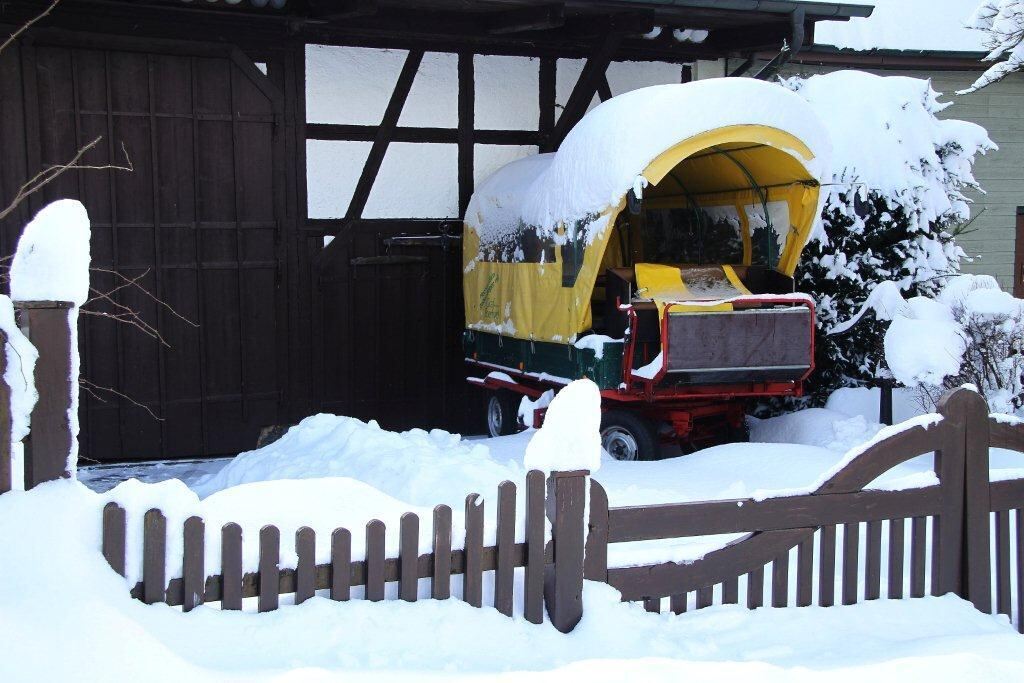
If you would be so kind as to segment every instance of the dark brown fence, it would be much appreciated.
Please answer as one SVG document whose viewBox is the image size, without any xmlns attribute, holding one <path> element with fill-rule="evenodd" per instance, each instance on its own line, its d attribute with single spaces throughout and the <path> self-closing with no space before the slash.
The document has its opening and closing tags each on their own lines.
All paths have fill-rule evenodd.
<svg viewBox="0 0 1024 683">
<path fill-rule="evenodd" d="M 498 487 L 496 545 L 484 546 L 484 503 L 476 493 L 466 497 L 464 548 L 453 550 L 451 507 L 439 505 L 433 509 L 431 551 L 421 555 L 419 545 L 420 518 L 411 512 L 402 515 L 399 528 L 400 550 L 397 558 L 385 557 L 385 523 L 375 519 L 365 526 L 366 552 L 364 559 L 352 560 L 350 529 L 336 528 L 329 538 L 331 563 L 316 565 L 316 538 L 312 528 L 302 527 L 295 534 L 295 549 L 298 559 L 295 569 L 280 569 L 280 533 L 274 525 L 263 526 L 259 534 L 259 571 L 243 573 L 241 526 L 232 522 L 219 529 L 222 561 L 218 572 L 210 575 L 204 566 L 205 523 L 198 517 L 188 517 L 183 526 L 183 564 L 180 577 L 165 580 L 166 520 L 160 510 L 151 509 L 144 515 L 142 579 L 132 590 L 132 595 L 148 603 L 180 604 L 185 612 L 205 602 L 219 602 L 222 609 L 242 609 L 242 599 L 257 597 L 259 612 L 277 609 L 279 594 L 294 594 L 296 604 L 312 597 L 317 590 L 328 591 L 332 600 L 347 601 L 352 587 L 363 586 L 366 600 L 384 600 L 386 583 L 397 582 L 399 599 L 417 601 L 419 579 L 430 579 L 431 599 L 449 599 L 451 575 L 463 575 L 463 601 L 477 607 L 482 607 L 484 572 L 493 572 L 495 609 L 509 616 L 513 614 L 514 569 L 524 567 L 523 615 L 534 624 L 543 622 L 543 594 L 545 565 L 553 561 L 545 544 L 545 482 L 543 473 L 531 470 L 526 479 L 526 542 L 516 543 L 516 486 L 507 480 Z M 115 503 L 108 503 L 103 512 L 103 552 L 110 565 L 125 575 L 126 513 Z"/>
<path fill-rule="evenodd" d="M 1011 616 L 1011 582 L 1016 582 L 1018 628 L 1024 633 L 1024 510 L 1024 479 L 989 483 L 989 446 L 1024 451 L 1024 425 L 1003 424 L 989 417 L 984 399 L 972 391 L 959 390 L 946 396 L 938 408 L 942 419 L 901 430 L 871 445 L 851 459 L 811 494 L 761 500 L 748 499 L 610 508 L 601 486 L 593 481 L 586 578 L 608 582 L 622 593 L 624 601 L 642 601 L 649 611 L 660 612 L 665 597 L 674 613 L 721 603 L 740 603 L 742 586 L 747 607 L 851 604 L 863 600 L 958 593 L 983 611 L 991 612 L 993 579 L 998 612 Z M 668 562 L 644 566 L 609 568 L 606 549 L 610 543 L 707 536 L 716 534 L 749 534 L 691 563 Z M 874 479 L 902 462 L 933 451 L 937 485 L 897 491 L 864 490 Z M 997 564 L 993 578 L 989 557 L 993 537 Z M 1011 546 L 1010 513 L 1015 514 L 1015 539 Z M 990 539 L 990 513 L 995 512 L 995 535 Z M 1011 553 L 1016 553 L 1016 574 L 1011 577 Z"/>
<path fill-rule="evenodd" d="M 994 610 L 1012 617 L 1024 633 L 1024 478 L 989 483 L 989 447 L 1024 451 L 1024 425 L 1006 423 L 990 417 L 984 400 L 974 392 L 958 389 L 942 399 L 937 417 L 906 425 L 849 457 L 813 493 L 762 500 L 746 499 L 610 508 L 605 490 L 582 471 L 552 473 L 545 489 L 543 473 L 529 472 L 526 485 L 526 543 L 515 543 L 515 486 L 508 481 L 499 486 L 496 545 L 485 547 L 483 505 L 475 494 L 467 498 L 464 550 L 452 550 L 451 509 L 438 505 L 433 514 L 433 549 L 426 555 L 418 552 L 419 519 L 410 513 L 401 517 L 399 557 L 385 558 L 385 524 L 374 519 L 366 527 L 366 559 L 352 561 L 350 531 L 338 528 L 331 536 L 331 563 L 316 565 L 314 531 L 304 527 L 296 533 L 297 568 L 279 569 L 280 532 L 271 525 L 261 529 L 258 572 L 243 573 L 241 527 L 232 523 L 221 528 L 222 567 L 212 575 L 203 567 L 204 522 L 195 516 L 184 522 L 182 577 L 165 580 L 166 522 L 159 510 L 149 510 L 144 521 L 142 580 L 131 593 L 144 601 L 181 605 L 186 611 L 203 602 L 220 602 L 223 609 L 240 609 L 242 598 L 257 597 L 260 612 L 277 608 L 279 595 L 294 593 L 297 604 L 323 589 L 335 600 L 348 600 L 352 586 L 365 586 L 365 599 L 383 600 L 387 582 L 397 582 L 400 599 L 417 600 L 417 581 L 430 578 L 432 599 L 449 598 L 451 575 L 464 575 L 464 601 L 481 607 L 483 572 L 494 572 L 494 606 L 504 614 L 513 614 L 513 571 L 525 567 L 523 610 L 530 622 L 541 623 L 545 606 L 555 628 L 569 632 L 582 616 L 583 579 L 607 582 L 621 592 L 624 601 L 642 601 L 649 611 L 660 612 L 664 599 L 675 614 L 720 603 L 746 604 L 749 608 L 849 604 L 863 600 L 908 598 L 957 593 L 986 613 Z M 608 567 L 609 546 L 616 543 L 708 536 L 739 533 L 743 537 L 690 563 L 665 562 L 642 566 Z M 899 491 L 865 489 L 877 477 L 909 459 L 934 452 L 935 485 Z M 112 566 L 125 574 L 125 511 L 112 502 L 104 510 L 103 552 Z M 551 521 L 551 541 L 545 542 L 544 512 Z M 584 521 L 589 484 L 589 519 Z"/>
</svg>

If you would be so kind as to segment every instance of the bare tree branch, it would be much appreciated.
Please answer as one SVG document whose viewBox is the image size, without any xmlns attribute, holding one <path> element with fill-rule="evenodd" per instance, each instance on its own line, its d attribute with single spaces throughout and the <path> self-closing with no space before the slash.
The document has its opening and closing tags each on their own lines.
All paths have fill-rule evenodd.
<svg viewBox="0 0 1024 683">
<path fill-rule="evenodd" d="M 112 294 L 113 292 L 128 286 L 134 286 L 153 301 L 166 309 L 177 318 L 193 327 L 198 328 L 199 324 L 189 319 L 180 313 L 168 303 L 157 297 L 147 289 L 136 282 L 150 272 L 148 268 L 143 274 L 133 279 L 129 279 L 124 275 L 117 271 L 97 267 L 93 267 L 89 270 L 110 274 L 125 281 L 124 283 L 107 294 Z"/>
<path fill-rule="evenodd" d="M 79 385 L 100 402 L 106 403 L 106 400 L 99 396 L 95 391 L 104 391 L 113 394 L 146 411 L 154 419 L 158 421 L 164 421 L 164 418 L 158 416 L 147 406 L 127 395 L 110 387 L 100 386 L 93 383 L 79 376 Z"/>
<path fill-rule="evenodd" d="M 55 7 L 59 4 L 61 0 L 54 0 L 47 8 L 20 27 L 6 39 L 0 47 L 0 52 L 2 52 L 22 34 L 38 21 L 50 14 Z"/>
<path fill-rule="evenodd" d="M 21 186 L 8 206 L 0 211 L 0 221 L 7 216 L 23 201 L 30 195 L 45 186 L 71 169 L 80 170 L 118 170 L 132 172 L 134 169 L 126 148 L 122 141 L 121 146 L 127 165 L 123 166 L 114 164 L 94 165 L 87 165 L 79 163 L 84 154 L 98 144 L 103 137 L 99 136 L 79 149 L 69 162 L 48 166 L 27 181 Z"/>
</svg>

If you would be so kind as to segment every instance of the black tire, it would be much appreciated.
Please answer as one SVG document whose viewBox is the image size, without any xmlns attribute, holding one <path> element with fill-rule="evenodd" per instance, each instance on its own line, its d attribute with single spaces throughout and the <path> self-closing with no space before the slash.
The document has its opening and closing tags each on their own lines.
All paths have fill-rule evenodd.
<svg viewBox="0 0 1024 683">
<path fill-rule="evenodd" d="M 658 459 L 660 452 L 660 443 L 655 423 L 640 414 L 630 411 L 614 409 L 603 413 L 601 423 L 601 436 L 602 446 L 614 459 L 626 461 L 645 461 Z"/>
<path fill-rule="evenodd" d="M 521 399 L 519 395 L 507 390 L 498 390 L 491 392 L 487 402 L 485 416 L 488 432 L 491 437 L 505 436 L 517 433 L 520 429 L 518 419 L 518 410 Z"/>
</svg>

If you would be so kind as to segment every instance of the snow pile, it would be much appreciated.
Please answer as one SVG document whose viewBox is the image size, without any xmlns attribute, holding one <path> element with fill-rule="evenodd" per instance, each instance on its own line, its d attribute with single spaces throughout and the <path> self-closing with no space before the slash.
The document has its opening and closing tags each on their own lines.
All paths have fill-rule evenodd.
<svg viewBox="0 0 1024 683">
<path fill-rule="evenodd" d="M 589 222 L 588 239 L 593 240 L 605 227 L 594 223 L 595 217 L 619 202 L 653 160 L 679 142 L 708 131 L 732 125 L 765 125 L 789 132 L 806 144 L 816 158 L 804 162 L 813 177 L 827 174 L 830 140 L 812 110 L 802 98 L 779 85 L 751 79 L 720 78 L 687 83 L 646 87 L 616 96 L 593 109 L 570 131 L 556 153 L 531 156 L 504 166 L 478 185 L 466 213 L 466 223 L 477 232 L 483 245 L 495 244 L 528 225 L 551 235 L 559 224 L 572 225 L 580 221 Z M 745 102 L 758 102 L 757 108 L 740 106 Z"/>
<path fill-rule="evenodd" d="M 939 101 L 939 94 L 932 89 L 930 81 L 900 76 L 879 76 L 864 72 L 846 70 L 806 78 L 794 77 L 783 82 L 804 98 L 829 132 L 833 148 L 832 175 L 829 206 L 841 205 L 853 213 L 855 207 L 841 196 L 853 188 L 862 201 L 873 191 L 908 212 L 912 232 L 929 233 L 931 224 L 969 218 L 969 208 L 963 189 L 977 187 L 972 168 L 976 155 L 997 148 L 982 127 L 974 123 L 951 119 L 939 119 L 936 115 L 953 103 Z M 937 247 L 922 244 L 921 267 L 932 257 L 944 264 L 942 254 L 930 255 L 928 251 Z"/>
<path fill-rule="evenodd" d="M 956 597 L 871 602 L 847 607 L 747 610 L 738 606 L 715 607 L 678 616 L 648 614 L 637 604 L 623 604 L 607 585 L 585 584 L 583 621 L 571 635 L 503 616 L 491 608 L 475 609 L 457 600 L 372 603 L 360 600 L 338 603 L 319 597 L 269 613 L 231 612 L 203 606 L 188 614 L 162 605 L 147 606 L 129 597 L 124 581 L 109 568 L 99 552 L 101 498 L 76 483 L 63 481 L 0 497 L 0 639 L 15 644 L 0 659 L 0 679 L 7 681 L 242 681 L 396 681 L 571 680 L 617 681 L 634 679 L 638 670 L 650 681 L 754 679 L 768 681 L 819 681 L 823 675 L 843 679 L 958 681 L 974 679 L 981 670 L 989 680 L 1019 680 L 1024 674 L 1024 642 L 1001 617 L 986 616 Z M 61 640 L 55 657 L 54 638 Z"/>
<path fill-rule="evenodd" d="M 995 62 L 967 89 L 960 91 L 960 95 L 969 93 L 995 82 L 1009 74 L 1021 70 L 1024 65 L 1024 45 L 1021 40 L 1024 35 L 1024 4 L 1019 0 L 984 0 L 967 20 L 967 27 L 981 31 L 983 48 L 989 51 L 983 60 L 987 62 Z"/>
<path fill-rule="evenodd" d="M 548 407 L 543 425 L 532 437 L 525 451 L 524 466 L 529 470 L 540 470 L 546 473 L 558 471 L 589 470 L 592 474 L 600 468 L 602 451 L 600 432 L 601 412 L 600 405 L 601 401 L 600 392 L 595 383 L 588 379 L 574 380 L 558 392 Z"/>
<path fill-rule="evenodd" d="M 554 389 L 549 389 L 534 400 L 525 395 L 522 398 L 518 410 L 517 416 L 522 425 L 529 427 L 536 427 L 535 420 L 535 411 L 545 409 L 549 406 L 555 395 Z"/>
<path fill-rule="evenodd" d="M 454 508 L 461 507 L 466 494 L 477 493 L 487 497 L 495 493 L 497 484 L 504 480 L 523 482 L 526 473 L 519 462 L 511 461 L 500 463 L 489 457 L 488 448 L 439 429 L 428 431 L 416 429 L 401 433 L 384 430 L 374 421 L 366 423 L 354 418 L 322 414 L 307 418 L 291 429 L 279 440 L 260 449 L 240 454 L 217 474 L 199 481 L 193 488 L 202 496 L 239 484 L 258 481 L 326 477 L 349 477 L 357 479 L 408 503 L 425 506 L 446 503 Z"/>
<path fill-rule="evenodd" d="M 68 314 L 71 356 L 70 370 L 71 402 L 68 413 L 72 437 L 67 469 L 74 477 L 77 470 L 78 442 L 78 379 L 80 368 L 80 359 L 78 349 L 78 310 L 89 298 L 90 237 L 91 233 L 89 217 L 84 206 L 76 200 L 57 200 L 43 208 L 25 228 L 20 238 L 10 267 L 10 284 L 11 298 L 15 301 L 63 301 L 75 304 Z"/>
<path fill-rule="evenodd" d="M 30 417 L 38 397 L 34 381 L 34 370 L 39 353 L 22 333 L 15 322 L 13 304 L 9 298 L 0 294 L 0 329 L 6 336 L 5 356 L 6 364 L 4 380 L 10 390 L 11 446 L 13 484 L 17 488 L 23 487 L 23 440 L 30 432 Z"/>
</svg>

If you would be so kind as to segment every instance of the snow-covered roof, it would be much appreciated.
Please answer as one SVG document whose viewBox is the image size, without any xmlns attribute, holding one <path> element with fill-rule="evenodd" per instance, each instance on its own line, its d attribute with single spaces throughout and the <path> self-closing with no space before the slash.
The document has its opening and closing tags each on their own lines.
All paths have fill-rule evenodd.
<svg viewBox="0 0 1024 683">
<path fill-rule="evenodd" d="M 855 17 L 843 22 L 829 21 L 816 23 L 814 38 L 816 44 L 861 51 L 880 50 L 937 51 L 948 52 L 986 52 L 982 44 L 985 33 L 965 27 L 967 19 L 979 4 L 979 0 L 867 0 L 876 7 L 870 17 L 862 18 Z M 856 0 L 835 0 L 842 4 L 852 4 Z"/>
<path fill-rule="evenodd" d="M 677 144 L 703 133 L 735 125 L 761 125 L 785 131 L 803 142 L 814 156 L 804 164 L 812 177 L 825 177 L 830 147 L 826 131 L 804 98 L 780 85 L 752 79 L 720 78 L 643 88 L 614 97 L 591 111 L 570 131 L 557 152 L 524 158 L 500 169 L 479 185 L 467 210 L 466 223 L 480 235 L 483 242 L 501 239 L 503 231 L 516 229 L 519 222 L 549 230 L 601 212 L 621 201 L 652 161 Z"/>
</svg>

